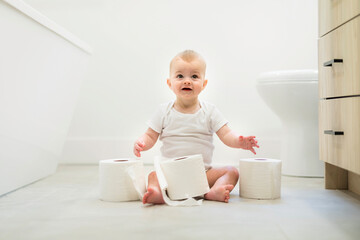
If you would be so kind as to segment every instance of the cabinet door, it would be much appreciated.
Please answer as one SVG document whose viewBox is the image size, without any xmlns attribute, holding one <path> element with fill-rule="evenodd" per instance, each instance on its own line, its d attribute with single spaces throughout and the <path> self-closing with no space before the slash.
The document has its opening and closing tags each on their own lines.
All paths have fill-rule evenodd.
<svg viewBox="0 0 360 240">
<path fill-rule="evenodd" d="M 357 17 L 349 22 L 319 39 L 319 94 L 320 98 L 328 98 L 333 97 L 359 95 L 360 93 L 360 17 Z"/>
<path fill-rule="evenodd" d="M 319 138 L 320 158 L 321 160 L 332 164 L 355 173 L 360 174 L 360 97 L 351 97 L 347 98 L 343 98 L 327 100 L 320 100 L 319 113 Z"/>
<path fill-rule="evenodd" d="M 360 0 L 319 0 L 319 36 L 323 36 L 328 32 L 339 26 L 352 18 L 360 14 Z"/>
</svg>

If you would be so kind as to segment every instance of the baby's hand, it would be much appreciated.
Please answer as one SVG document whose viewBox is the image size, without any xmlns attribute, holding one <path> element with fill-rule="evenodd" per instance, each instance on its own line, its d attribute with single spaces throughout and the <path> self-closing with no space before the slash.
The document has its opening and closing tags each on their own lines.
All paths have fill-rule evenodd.
<svg viewBox="0 0 360 240">
<path fill-rule="evenodd" d="M 254 147 L 260 148 L 259 147 L 257 144 L 257 142 L 259 141 L 255 140 L 255 136 L 249 136 L 247 137 L 239 136 L 239 140 L 241 148 L 246 149 L 244 150 L 249 150 L 255 154 L 256 154 Z"/>
<path fill-rule="evenodd" d="M 142 157 L 141 156 L 140 152 L 143 151 L 144 147 L 145 147 L 145 143 L 141 140 L 140 139 L 136 141 L 134 145 L 134 151 L 133 149 L 134 154 L 138 157 Z"/>
</svg>

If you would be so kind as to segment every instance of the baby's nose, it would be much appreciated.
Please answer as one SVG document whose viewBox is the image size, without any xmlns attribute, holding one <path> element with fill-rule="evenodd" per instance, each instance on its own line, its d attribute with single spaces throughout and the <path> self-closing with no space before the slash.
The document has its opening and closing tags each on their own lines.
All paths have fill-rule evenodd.
<svg viewBox="0 0 360 240">
<path fill-rule="evenodd" d="M 185 78 L 184 81 L 185 84 L 190 84 L 191 83 L 191 79 L 189 78 Z"/>
</svg>

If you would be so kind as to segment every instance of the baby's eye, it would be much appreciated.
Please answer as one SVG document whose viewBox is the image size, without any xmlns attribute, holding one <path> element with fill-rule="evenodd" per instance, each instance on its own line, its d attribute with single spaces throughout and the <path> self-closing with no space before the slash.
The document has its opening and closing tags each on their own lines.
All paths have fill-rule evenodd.
<svg viewBox="0 0 360 240">
<path fill-rule="evenodd" d="M 182 78 L 185 77 L 181 74 L 179 74 L 175 77 L 178 78 Z"/>
<path fill-rule="evenodd" d="M 194 79 L 198 79 L 199 78 L 198 75 L 192 75 L 193 80 Z"/>
</svg>

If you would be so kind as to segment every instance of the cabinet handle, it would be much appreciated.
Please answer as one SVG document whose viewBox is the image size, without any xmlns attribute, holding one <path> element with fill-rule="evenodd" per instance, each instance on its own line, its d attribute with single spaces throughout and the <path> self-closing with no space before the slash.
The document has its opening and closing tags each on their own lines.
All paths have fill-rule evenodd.
<svg viewBox="0 0 360 240">
<path fill-rule="evenodd" d="M 326 130 L 325 129 L 324 134 L 335 135 L 344 135 L 344 132 L 342 131 L 336 131 L 330 130 Z"/>
<path fill-rule="evenodd" d="M 329 61 L 328 61 L 323 64 L 324 67 L 332 67 L 332 64 L 335 63 L 343 63 L 343 59 L 333 59 Z"/>
</svg>

